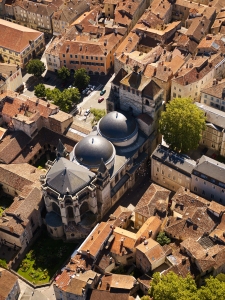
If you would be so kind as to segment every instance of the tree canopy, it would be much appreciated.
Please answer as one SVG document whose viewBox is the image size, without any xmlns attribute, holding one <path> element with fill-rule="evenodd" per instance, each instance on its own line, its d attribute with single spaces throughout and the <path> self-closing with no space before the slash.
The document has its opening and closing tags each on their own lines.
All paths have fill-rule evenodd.
<svg viewBox="0 0 225 300">
<path fill-rule="evenodd" d="M 58 106 L 59 106 L 60 110 L 65 111 L 63 112 L 68 112 L 71 108 L 73 103 L 77 104 L 79 102 L 80 98 L 80 94 L 78 89 L 76 88 L 70 89 L 66 89 L 61 92 L 59 89 L 55 88 L 52 90 L 48 88 L 47 90 L 46 88 L 46 98 L 49 100 L 53 101 L 54 104 Z"/>
<path fill-rule="evenodd" d="M 169 146 L 171 148 L 176 151 L 185 153 L 192 149 L 197 148 L 201 138 L 202 132 L 205 128 L 205 119 L 204 112 L 195 105 L 190 98 L 175 98 L 169 102 L 166 106 L 166 111 L 163 112 L 159 121 L 159 130 L 163 136 L 165 141 Z"/>
<path fill-rule="evenodd" d="M 39 98 L 41 97 L 45 97 L 46 95 L 46 89 L 44 84 L 42 83 L 38 84 L 38 85 L 34 87 L 34 95 Z"/>
<path fill-rule="evenodd" d="M 169 244 L 171 242 L 170 238 L 167 237 L 165 233 L 166 232 L 159 232 L 158 236 L 157 237 L 156 241 L 162 246 L 166 244 Z"/>
<path fill-rule="evenodd" d="M 195 282 L 193 278 L 189 275 L 185 278 L 176 274 L 170 271 L 168 274 L 160 276 L 160 273 L 156 273 L 153 275 L 153 279 L 151 283 L 149 292 L 151 296 L 155 300 L 160 300 L 164 299 L 169 300 L 210 300 L 225 299 L 225 282 L 220 281 L 216 278 L 211 277 L 205 280 L 205 284 L 198 289 Z"/>
<path fill-rule="evenodd" d="M 94 119 L 92 121 L 92 125 L 96 124 L 102 117 L 106 115 L 106 111 L 103 109 L 97 109 L 93 108 L 91 109 L 90 110 L 93 115 L 94 115 Z"/>
<path fill-rule="evenodd" d="M 32 59 L 34 60 L 30 60 L 26 67 L 26 69 L 28 73 L 33 75 L 37 77 L 40 77 L 41 75 L 45 70 L 46 69 L 44 63 L 38 59 Z"/>
<path fill-rule="evenodd" d="M 61 67 L 61 68 L 57 70 L 58 77 L 63 81 L 65 81 L 69 76 L 70 78 L 70 73 L 69 69 L 64 66 Z"/>
<path fill-rule="evenodd" d="M 74 76 L 74 85 L 81 91 L 87 87 L 90 81 L 90 77 L 87 73 L 85 69 L 81 68 L 81 69 L 76 70 Z"/>
</svg>

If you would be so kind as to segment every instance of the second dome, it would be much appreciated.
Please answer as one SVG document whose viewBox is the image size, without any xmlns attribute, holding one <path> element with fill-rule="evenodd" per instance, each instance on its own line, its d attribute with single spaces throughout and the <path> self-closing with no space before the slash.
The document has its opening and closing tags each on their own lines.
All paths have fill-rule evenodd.
<svg viewBox="0 0 225 300">
<path fill-rule="evenodd" d="M 138 132 L 138 127 L 135 118 L 127 114 L 125 114 L 115 111 L 109 113 L 100 120 L 97 127 L 98 133 L 99 134 L 104 137 L 115 145 L 118 146 L 127 146 L 134 142 L 136 140 Z"/>
</svg>

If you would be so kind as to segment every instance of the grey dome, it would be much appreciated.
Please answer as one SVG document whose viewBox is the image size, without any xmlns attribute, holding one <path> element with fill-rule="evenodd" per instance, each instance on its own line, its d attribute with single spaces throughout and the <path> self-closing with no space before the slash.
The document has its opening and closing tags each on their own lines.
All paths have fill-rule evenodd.
<svg viewBox="0 0 225 300">
<path fill-rule="evenodd" d="M 128 139 L 132 136 L 137 133 L 138 128 L 137 124 L 135 120 L 132 116 L 123 114 L 119 112 L 115 111 L 109 113 L 100 120 L 98 126 L 98 131 L 101 135 L 109 140 L 113 141 L 116 140 L 124 140 Z"/>
<path fill-rule="evenodd" d="M 84 138 L 75 146 L 74 151 L 74 156 L 77 161 L 81 164 L 91 168 L 92 167 L 97 167 L 101 164 L 101 159 L 103 159 L 104 163 L 108 162 L 114 157 L 115 153 L 114 146 L 108 141 L 104 138 L 100 136 L 93 136 L 91 135 Z"/>
</svg>

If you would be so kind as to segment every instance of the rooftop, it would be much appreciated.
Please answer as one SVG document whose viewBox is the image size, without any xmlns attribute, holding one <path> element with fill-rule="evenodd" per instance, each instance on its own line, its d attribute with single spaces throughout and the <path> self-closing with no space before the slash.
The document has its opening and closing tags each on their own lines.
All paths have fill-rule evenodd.
<svg viewBox="0 0 225 300">
<path fill-rule="evenodd" d="M 37 40 L 39 37 L 43 35 L 43 33 L 32 29 L 31 28 L 22 26 L 2 19 L 0 19 L 0 33 L 1 31 L 0 40 L 0 46 L 7 49 L 20 53 L 31 44 L 28 42 Z"/>
</svg>

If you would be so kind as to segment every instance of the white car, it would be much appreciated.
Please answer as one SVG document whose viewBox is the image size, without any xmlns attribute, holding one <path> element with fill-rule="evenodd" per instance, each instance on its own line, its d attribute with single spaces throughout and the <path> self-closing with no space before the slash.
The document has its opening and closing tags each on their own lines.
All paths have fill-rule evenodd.
<svg viewBox="0 0 225 300">
<path fill-rule="evenodd" d="M 87 109 L 84 114 L 84 116 L 88 116 L 90 113 L 90 109 Z"/>
</svg>

